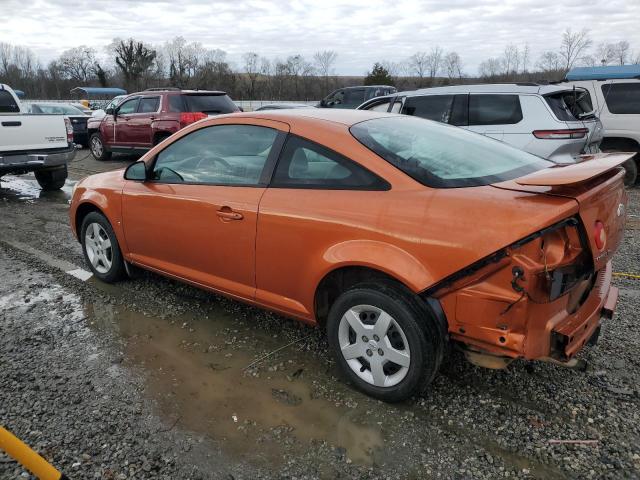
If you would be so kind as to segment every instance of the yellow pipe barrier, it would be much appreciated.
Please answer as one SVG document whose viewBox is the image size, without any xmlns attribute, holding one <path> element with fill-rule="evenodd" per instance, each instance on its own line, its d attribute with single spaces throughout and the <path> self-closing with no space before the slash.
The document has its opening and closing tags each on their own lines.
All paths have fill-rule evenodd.
<svg viewBox="0 0 640 480">
<path fill-rule="evenodd" d="M 627 273 L 619 272 L 614 272 L 613 274 L 614 276 L 630 278 L 636 279 L 640 279 L 640 275 L 636 275 Z"/>
<path fill-rule="evenodd" d="M 0 449 L 5 451 L 8 455 L 14 459 L 41 480 L 63 480 L 67 478 L 52 466 L 42 457 L 7 430 L 0 426 Z"/>
</svg>

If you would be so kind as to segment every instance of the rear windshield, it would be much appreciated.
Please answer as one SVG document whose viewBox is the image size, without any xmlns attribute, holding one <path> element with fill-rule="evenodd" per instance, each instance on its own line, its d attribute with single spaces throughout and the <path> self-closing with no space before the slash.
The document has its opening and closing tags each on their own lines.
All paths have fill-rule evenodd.
<svg viewBox="0 0 640 480">
<path fill-rule="evenodd" d="M 546 95 L 545 98 L 549 106 L 558 120 L 565 121 L 577 121 L 594 117 L 594 111 L 590 94 L 587 90 L 581 89 L 575 89 Z"/>
<path fill-rule="evenodd" d="M 0 90 L 0 113 L 15 113 L 19 112 L 19 108 L 12 95 L 8 91 L 4 90 Z"/>
<path fill-rule="evenodd" d="M 169 97 L 170 111 L 175 112 L 201 112 L 209 114 L 219 114 L 232 113 L 240 110 L 227 95 L 191 94 L 193 95 L 172 95 Z"/>
<path fill-rule="evenodd" d="M 602 92 L 609 111 L 613 114 L 640 114 L 640 82 L 635 82 L 631 83 L 615 83 L 602 85 Z"/>
<path fill-rule="evenodd" d="M 479 186 L 513 179 L 544 168 L 551 167 L 553 163 L 490 138 L 463 129 L 440 123 L 409 117 L 390 117 L 369 120 L 353 125 L 350 130 L 353 136 L 369 149 L 419 182 L 430 187 L 445 188 Z"/>
</svg>

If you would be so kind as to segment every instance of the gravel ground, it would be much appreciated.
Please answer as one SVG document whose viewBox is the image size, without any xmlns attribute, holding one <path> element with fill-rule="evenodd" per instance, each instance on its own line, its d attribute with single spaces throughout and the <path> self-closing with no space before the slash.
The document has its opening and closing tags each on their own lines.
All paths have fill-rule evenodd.
<svg viewBox="0 0 640 480">
<path fill-rule="evenodd" d="M 505 371 L 491 371 L 472 366 L 454 352 L 426 396 L 398 405 L 386 405 L 355 392 L 339 380 L 320 331 L 148 273 L 114 286 L 81 281 L 65 273 L 60 260 L 83 266 L 81 251 L 68 230 L 66 194 L 40 195 L 29 176 L 3 183 L 0 194 L 0 274 L 5 280 L 0 287 L 0 421 L 73 478 L 413 478 L 640 478 L 640 398 L 638 361 L 640 281 L 616 276 L 621 295 L 616 317 L 606 324 L 598 345 L 581 352 L 589 367 L 584 373 L 544 363 L 515 363 Z M 614 262 L 614 271 L 640 274 L 640 191 L 632 190 L 625 241 Z M 129 158 L 99 163 L 80 153 L 71 170 L 71 181 L 91 172 L 124 166 Z M 0 455 L 0 479 L 24 478 L 19 466 Z M 598 440 L 590 445 L 554 445 L 550 440 Z M 256 359 L 295 340 L 293 345 L 246 369 Z"/>
</svg>

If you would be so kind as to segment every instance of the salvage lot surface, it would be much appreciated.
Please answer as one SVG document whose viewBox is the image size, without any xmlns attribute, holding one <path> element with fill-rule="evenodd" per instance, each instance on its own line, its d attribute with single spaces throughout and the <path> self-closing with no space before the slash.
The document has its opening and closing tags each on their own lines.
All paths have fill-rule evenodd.
<svg viewBox="0 0 640 480">
<path fill-rule="evenodd" d="M 400 405 L 386 405 L 355 392 L 336 378 L 337 370 L 328 357 L 322 333 L 289 320 L 147 273 L 110 287 L 92 279 L 84 282 L 64 272 L 84 265 L 80 248 L 68 229 L 68 199 L 73 182 L 87 174 L 126 166 L 132 159 L 121 156 L 99 164 L 81 149 L 70 169 L 69 187 L 53 194 L 41 194 L 32 176 L 3 178 L 0 190 L 0 328 L 0 421 L 73 478 L 324 478 L 640 478 L 640 439 L 639 342 L 640 280 L 615 277 L 621 292 L 617 315 L 606 324 L 598 345 L 580 354 L 589 364 L 586 373 L 542 363 L 514 363 L 506 372 L 475 368 L 454 352 L 426 396 Z M 614 262 L 614 271 L 640 274 L 640 190 L 630 191 L 629 218 L 624 243 Z M 21 478 L 22 469 L 0 455 L 0 478 Z M 551 444 L 548 440 L 598 440 L 586 445 Z M 294 344 L 247 368 L 257 359 L 296 340 Z"/>
</svg>

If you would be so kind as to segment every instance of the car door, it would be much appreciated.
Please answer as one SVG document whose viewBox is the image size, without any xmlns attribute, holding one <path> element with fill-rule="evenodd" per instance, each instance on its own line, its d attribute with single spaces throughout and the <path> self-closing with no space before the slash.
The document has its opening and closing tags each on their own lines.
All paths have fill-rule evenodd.
<svg viewBox="0 0 640 480">
<path fill-rule="evenodd" d="M 133 147 L 150 148 L 153 144 L 152 122 L 154 121 L 160 108 L 160 96 L 142 96 L 138 104 L 137 111 L 131 115 L 128 121 L 127 129 L 130 136 L 131 142 Z"/>
<path fill-rule="evenodd" d="M 476 94 L 472 93 L 469 97 L 469 122 L 468 129 L 499 140 L 504 140 L 505 129 L 511 133 L 512 126 L 520 122 L 523 118 L 522 110 L 518 94 Z"/>
<path fill-rule="evenodd" d="M 118 107 L 114 116 L 114 147 L 132 147 L 134 144 L 135 135 L 132 134 L 129 123 L 136 113 L 140 97 L 135 97 L 125 101 Z"/>
<path fill-rule="evenodd" d="M 123 225 L 127 247 L 133 262 L 239 298 L 253 299 L 255 291 L 255 242 L 258 206 L 268 180 L 269 173 L 289 125 L 257 119 L 255 124 L 248 124 L 249 119 L 238 119 L 233 123 L 226 123 L 203 127 L 182 136 L 163 149 L 149 165 L 149 179 L 143 182 L 127 181 L 123 190 Z"/>
<path fill-rule="evenodd" d="M 263 305 L 285 311 L 294 316 L 308 319 L 312 313 L 311 299 L 304 297 L 309 290 L 310 273 L 313 268 L 312 259 L 326 250 L 328 244 L 335 244 L 351 239 L 345 231 L 352 229 L 354 235 L 362 223 L 379 215 L 382 210 L 389 208 L 383 192 L 390 187 L 385 181 L 362 166 L 332 150 L 309 140 L 290 134 L 283 149 L 271 182 L 260 202 L 256 244 L 256 300 Z"/>
</svg>

